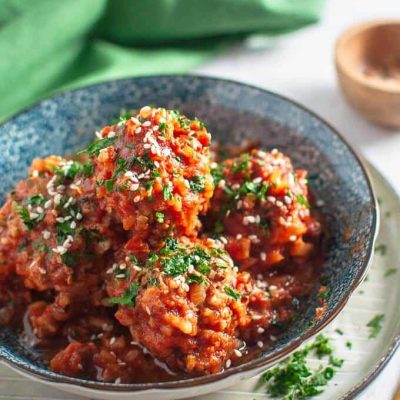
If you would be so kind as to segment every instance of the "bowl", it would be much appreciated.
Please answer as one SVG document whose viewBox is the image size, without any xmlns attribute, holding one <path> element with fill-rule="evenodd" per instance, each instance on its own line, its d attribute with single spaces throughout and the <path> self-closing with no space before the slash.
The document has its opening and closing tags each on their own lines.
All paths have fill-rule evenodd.
<svg viewBox="0 0 400 400">
<path fill-rule="evenodd" d="M 351 105 L 367 119 L 379 125 L 392 129 L 400 128 L 400 20 L 382 20 L 364 23 L 353 27 L 343 33 L 337 40 L 335 54 L 336 69 L 339 83 L 345 97 Z"/>
<path fill-rule="evenodd" d="M 176 76 L 157 76 L 111 81 L 73 91 L 65 92 L 45 100 L 13 117 L 0 126 L 0 173 L 2 177 L 0 196 L 1 202 L 19 179 L 23 178 L 32 159 L 52 154 L 70 154 L 89 143 L 93 137 L 93 133 L 120 113 L 121 108 L 134 109 L 146 104 L 154 104 L 180 110 L 191 117 L 197 116 L 206 123 L 214 138 L 222 143 L 237 144 L 245 139 L 258 140 L 264 148 L 277 147 L 288 154 L 297 168 L 306 168 L 309 172 L 310 185 L 316 197 L 324 203 L 322 209 L 328 232 L 323 278 L 330 289 L 324 312 L 316 320 L 315 309 L 319 303 L 316 289 L 301 312 L 302 318 L 296 319 L 272 347 L 256 358 L 217 374 L 170 382 L 134 384 L 122 384 L 98 382 L 63 376 L 49 370 L 34 350 L 25 347 L 8 328 L 0 328 L 0 359 L 24 375 L 72 393 L 98 399 L 175 399 L 199 395 L 225 388 L 240 380 L 252 377 L 288 355 L 332 321 L 340 312 L 365 275 L 372 256 L 378 223 L 376 199 L 366 170 L 358 156 L 337 132 L 319 117 L 296 103 L 279 95 L 258 88 L 235 82 L 198 76 Z"/>
</svg>

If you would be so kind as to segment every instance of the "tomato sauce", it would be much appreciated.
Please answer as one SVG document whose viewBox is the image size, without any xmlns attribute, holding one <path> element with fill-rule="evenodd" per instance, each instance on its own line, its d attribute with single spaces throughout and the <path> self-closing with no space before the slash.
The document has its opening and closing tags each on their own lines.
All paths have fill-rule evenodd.
<svg viewBox="0 0 400 400">
<path fill-rule="evenodd" d="M 71 160 L 55 156 L 33 160 L 28 178 L 18 183 L 0 210 L 0 323 L 17 329 L 24 343 L 36 349 L 53 370 L 62 374 L 108 382 L 125 383 L 174 380 L 218 372 L 242 362 L 273 343 L 317 284 L 323 257 L 321 219 L 315 211 L 307 185 L 307 171 L 294 169 L 289 158 L 276 150 L 269 152 L 256 148 L 237 149 L 224 161 L 212 160 L 211 137 L 199 119 L 190 120 L 176 111 L 144 107 L 139 112 L 97 132 L 97 140 Z"/>
</svg>

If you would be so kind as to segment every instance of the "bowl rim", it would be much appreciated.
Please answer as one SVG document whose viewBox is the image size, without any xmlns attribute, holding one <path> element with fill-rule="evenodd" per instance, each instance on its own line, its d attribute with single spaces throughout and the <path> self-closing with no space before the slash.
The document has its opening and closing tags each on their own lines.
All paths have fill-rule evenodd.
<svg viewBox="0 0 400 400">
<path fill-rule="evenodd" d="M 38 107 L 48 100 L 66 95 L 72 92 L 84 91 L 90 88 L 95 88 L 114 82 L 125 82 L 165 78 L 192 78 L 210 82 L 219 82 L 236 85 L 260 92 L 280 99 L 296 107 L 325 125 L 347 148 L 360 166 L 361 172 L 367 184 L 368 190 L 372 201 L 371 208 L 372 217 L 370 238 L 368 243 L 367 254 L 363 262 L 363 266 L 358 273 L 345 296 L 336 304 L 330 316 L 322 321 L 318 321 L 311 327 L 300 335 L 289 344 L 278 349 L 268 357 L 261 356 L 245 363 L 214 374 L 179 380 L 159 382 L 127 384 L 102 382 L 82 379 L 59 374 L 49 371 L 37 371 L 35 366 L 13 359 L 12 353 L 8 354 L 7 348 L 0 343 L 0 361 L 4 362 L 13 368 L 25 374 L 30 375 L 44 382 L 72 386 L 77 386 L 101 392 L 128 392 L 137 393 L 143 391 L 165 390 L 189 388 L 199 385 L 209 384 L 232 376 L 270 366 L 288 356 L 302 344 L 313 337 L 333 321 L 339 314 L 347 303 L 350 297 L 366 276 L 373 257 L 373 252 L 379 226 L 379 205 L 369 172 L 364 161 L 343 136 L 328 122 L 317 114 L 298 102 L 269 90 L 246 83 L 234 80 L 198 74 L 166 74 L 139 76 L 118 79 L 108 80 L 70 90 L 64 90 L 46 97 L 6 119 L 0 124 L 0 128 L 19 116 Z"/>
<path fill-rule="evenodd" d="M 400 85 L 384 86 L 372 79 L 370 79 L 358 73 L 345 62 L 343 58 L 342 53 L 347 41 L 359 34 L 380 26 L 389 26 L 394 25 L 398 26 L 400 31 L 400 18 L 384 18 L 380 19 L 371 20 L 353 25 L 349 27 L 340 34 L 335 43 L 334 57 L 337 70 L 347 76 L 348 78 L 362 86 L 374 90 L 390 95 L 395 95 L 400 94 Z"/>
</svg>

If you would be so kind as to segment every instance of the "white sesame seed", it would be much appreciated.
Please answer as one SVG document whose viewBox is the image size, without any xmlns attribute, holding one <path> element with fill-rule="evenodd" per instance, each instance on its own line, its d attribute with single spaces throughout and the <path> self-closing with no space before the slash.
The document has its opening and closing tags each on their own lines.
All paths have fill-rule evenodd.
<svg viewBox="0 0 400 400">
<path fill-rule="evenodd" d="M 108 138 L 112 138 L 116 136 L 116 133 L 114 131 L 110 131 L 107 136 Z"/>
<path fill-rule="evenodd" d="M 281 207 L 279 208 L 283 207 L 283 202 L 279 200 L 278 199 L 275 203 L 277 207 Z"/>
<path fill-rule="evenodd" d="M 285 204 L 289 205 L 290 203 L 291 205 L 292 201 L 291 197 L 287 196 L 284 196 L 284 200 Z"/>
<path fill-rule="evenodd" d="M 276 341 L 277 339 L 278 338 L 272 335 L 270 335 L 270 340 L 272 341 Z"/>
<path fill-rule="evenodd" d="M 237 240 L 240 240 L 242 238 L 242 234 L 237 234 L 236 237 Z"/>
<path fill-rule="evenodd" d="M 77 220 L 81 220 L 83 217 L 81 213 L 77 213 L 76 218 Z"/>
<path fill-rule="evenodd" d="M 258 341 L 257 344 L 258 347 L 261 348 L 265 345 L 264 344 L 263 341 Z"/>
<path fill-rule="evenodd" d="M 274 196 L 267 196 L 267 200 L 272 203 L 275 203 L 276 199 Z"/>
<path fill-rule="evenodd" d="M 32 212 L 30 214 L 30 219 L 35 219 L 39 217 L 39 214 Z"/>
<path fill-rule="evenodd" d="M 115 343 L 116 339 L 115 337 L 112 337 L 109 342 L 111 346 L 112 345 Z"/>
<path fill-rule="evenodd" d="M 257 329 L 257 333 L 260 334 L 264 333 L 265 329 L 261 327 L 258 327 Z"/>
<path fill-rule="evenodd" d="M 261 252 L 260 255 L 260 259 L 263 261 L 265 261 L 267 257 L 267 254 L 265 252 Z"/>
<path fill-rule="evenodd" d="M 254 181 L 252 182 L 257 183 L 261 183 L 262 182 L 262 178 L 260 177 L 258 177 L 252 180 Z"/>
<path fill-rule="evenodd" d="M 151 126 L 151 122 L 149 121 L 145 121 L 142 125 L 145 127 L 147 127 Z"/>
<path fill-rule="evenodd" d="M 148 315 L 150 316 L 151 315 L 151 311 L 149 307 L 147 305 L 145 308 Z"/>
<path fill-rule="evenodd" d="M 142 130 L 142 129 L 140 126 L 135 129 L 135 134 L 139 134 Z"/>
<path fill-rule="evenodd" d="M 297 236 L 296 235 L 292 235 L 288 238 L 290 239 L 288 240 L 293 242 L 297 240 Z"/>
<path fill-rule="evenodd" d="M 152 129 L 154 130 L 152 131 L 156 131 L 160 128 L 159 127 L 158 125 L 154 125 Z"/>
<path fill-rule="evenodd" d="M 43 237 L 46 241 L 47 240 L 49 239 L 51 235 L 49 231 L 47 230 L 46 230 L 42 232 Z"/>
<path fill-rule="evenodd" d="M 33 178 L 34 177 L 38 177 L 39 175 L 39 171 L 38 170 L 34 170 L 32 173 Z"/>
<path fill-rule="evenodd" d="M 221 179 L 218 184 L 219 189 L 220 188 L 224 188 L 226 184 L 226 181 L 223 179 Z"/>
<path fill-rule="evenodd" d="M 271 154 L 272 154 L 274 155 L 278 153 L 278 150 L 275 148 L 271 150 Z"/>
<path fill-rule="evenodd" d="M 241 357 L 242 355 L 241 351 L 237 349 L 234 349 L 234 352 L 237 357 Z"/>
<path fill-rule="evenodd" d="M 325 202 L 322 200 L 320 199 L 316 201 L 316 205 L 317 207 L 321 207 L 324 206 Z"/>
<path fill-rule="evenodd" d="M 116 380 L 115 378 L 115 383 L 118 384 L 122 383 L 121 382 L 121 378 L 119 376 Z"/>
<path fill-rule="evenodd" d="M 70 225 L 71 230 L 72 229 L 75 229 L 77 225 L 76 222 L 77 221 L 72 221 Z"/>
<path fill-rule="evenodd" d="M 140 109 L 140 113 L 144 112 L 143 113 L 147 112 L 151 110 L 151 107 L 149 106 L 145 106 Z"/>
<path fill-rule="evenodd" d="M 227 367 L 225 368 L 230 368 L 231 364 L 231 360 L 229 358 L 226 362 L 225 366 Z"/>
<path fill-rule="evenodd" d="M 138 272 L 142 270 L 142 268 L 138 266 L 134 265 L 133 268 L 134 270 L 138 271 Z"/>
<path fill-rule="evenodd" d="M 151 147 L 151 145 L 147 143 L 143 145 L 143 148 L 146 149 L 150 149 Z"/>
<path fill-rule="evenodd" d="M 40 273 L 42 274 L 46 274 L 46 270 L 44 268 L 40 267 L 38 268 Z"/>
<path fill-rule="evenodd" d="M 44 211 L 42 207 L 37 207 L 36 211 L 39 213 L 43 213 Z"/>
<path fill-rule="evenodd" d="M 102 135 L 101 132 L 97 131 L 96 130 L 95 135 L 98 139 L 102 139 Z"/>
<path fill-rule="evenodd" d="M 134 203 L 136 203 L 140 201 L 141 197 L 139 196 L 135 196 L 133 200 Z"/>
<path fill-rule="evenodd" d="M 46 201 L 44 205 L 45 210 L 46 209 L 50 207 L 52 203 L 52 202 L 51 198 L 50 200 Z"/>
</svg>

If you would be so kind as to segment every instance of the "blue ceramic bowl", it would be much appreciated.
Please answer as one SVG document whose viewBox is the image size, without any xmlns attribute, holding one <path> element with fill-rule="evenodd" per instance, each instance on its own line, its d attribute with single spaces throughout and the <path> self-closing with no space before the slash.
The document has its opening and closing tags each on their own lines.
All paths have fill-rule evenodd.
<svg viewBox="0 0 400 400">
<path fill-rule="evenodd" d="M 316 292 L 302 312 L 302 318 L 296 320 L 274 346 L 257 358 L 218 374 L 175 382 L 139 384 L 118 384 L 102 383 L 62 376 L 50 371 L 33 351 L 24 347 L 13 333 L 4 328 L 0 330 L 0 358 L 24 373 L 76 393 L 99 398 L 131 398 L 133 393 L 139 398 L 174 398 L 191 396 L 215 390 L 251 376 L 284 357 L 325 326 L 338 314 L 366 273 L 372 254 L 377 227 L 377 206 L 369 177 L 356 154 L 334 129 L 316 115 L 290 100 L 270 92 L 236 82 L 197 76 L 156 76 L 112 81 L 61 94 L 45 100 L 5 122 L 0 128 L 0 174 L 2 178 L 0 189 L 1 202 L 19 179 L 25 177 L 27 169 L 34 157 L 42 157 L 52 154 L 70 154 L 88 144 L 93 138 L 93 132 L 120 114 L 121 108 L 134 109 L 148 104 L 178 109 L 189 116 L 197 116 L 206 123 L 214 138 L 222 143 L 237 144 L 246 139 L 259 140 L 266 149 L 277 147 L 291 157 L 295 166 L 309 170 L 310 184 L 315 195 L 324 202 L 323 210 L 329 234 L 323 278 L 330 289 L 326 310 L 321 319 L 315 321 L 315 309 L 318 305 Z"/>
</svg>

